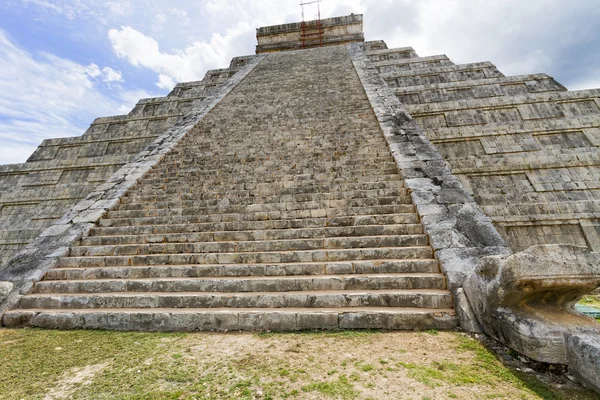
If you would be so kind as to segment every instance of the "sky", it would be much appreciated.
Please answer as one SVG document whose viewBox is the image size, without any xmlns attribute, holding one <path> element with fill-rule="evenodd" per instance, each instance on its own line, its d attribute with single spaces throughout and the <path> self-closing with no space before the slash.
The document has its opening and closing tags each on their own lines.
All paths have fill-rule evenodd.
<svg viewBox="0 0 600 400">
<path fill-rule="evenodd" d="M 0 0 L 0 164 L 23 163 L 44 139 L 81 135 L 96 117 L 127 114 L 140 98 L 166 96 L 177 82 L 200 80 L 208 69 L 227 67 L 232 57 L 254 53 L 256 28 L 301 20 L 299 0 Z M 420 56 L 445 54 L 456 63 L 492 61 L 507 75 L 546 72 L 571 90 L 600 88 L 600 0 L 324 0 L 320 8 L 323 18 L 363 12 L 366 40 L 385 40 L 390 48 L 412 46 Z M 309 6 L 306 12 L 307 19 L 316 16 L 316 8 Z"/>
</svg>

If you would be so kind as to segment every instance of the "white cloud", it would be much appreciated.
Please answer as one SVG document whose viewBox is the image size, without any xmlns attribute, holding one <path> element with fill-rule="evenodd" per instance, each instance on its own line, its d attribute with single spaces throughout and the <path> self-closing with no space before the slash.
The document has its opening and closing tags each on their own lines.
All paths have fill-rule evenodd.
<svg viewBox="0 0 600 400">
<path fill-rule="evenodd" d="M 88 66 L 84 68 L 85 73 L 91 77 L 94 78 L 101 76 L 102 74 L 99 67 L 95 64 L 93 63 Z"/>
<path fill-rule="evenodd" d="M 159 74 L 159 79 L 157 83 L 155 84 L 160 88 L 166 90 L 171 90 L 175 86 L 175 82 L 168 76 L 163 74 Z"/>
<path fill-rule="evenodd" d="M 103 81 L 108 83 L 113 82 L 123 82 L 122 74 L 120 71 L 116 71 L 110 67 L 106 67 L 102 69 Z"/>
<path fill-rule="evenodd" d="M 107 6 L 110 13 L 114 16 L 123 16 L 129 14 L 131 11 L 131 3 L 128 1 L 112 2 L 112 1 L 107 3 Z"/>
<path fill-rule="evenodd" d="M 447 54 L 455 63 L 468 63 L 480 61 L 492 61 L 507 75 L 547 72 L 568 85 L 578 80 L 577 75 L 591 75 L 600 78 L 600 68 L 582 70 L 581 64 L 599 65 L 600 31 L 597 22 L 600 18 L 600 10 L 597 6 L 597 0 L 578 0 L 576 7 L 571 3 L 560 0 L 472 0 L 468 1 L 450 0 L 421 0 L 417 2 L 402 0 L 362 0 L 366 7 L 365 28 L 367 39 L 385 39 L 390 47 L 413 46 L 420 55 Z"/>
<path fill-rule="evenodd" d="M 239 40 L 243 37 L 254 33 L 252 25 L 245 23 L 240 23 L 234 27 L 226 31 L 225 35 L 214 33 L 208 42 L 194 42 L 183 50 L 178 50 L 172 53 L 161 51 L 158 42 L 154 39 L 128 26 L 124 26 L 119 29 L 111 29 L 108 34 L 113 50 L 118 57 L 126 59 L 133 65 L 147 68 L 159 74 L 159 87 L 164 88 L 168 78 L 172 81 L 188 81 L 201 79 L 205 73 L 207 69 L 218 68 L 228 65 L 231 58 L 241 54 L 243 41 Z"/>
<path fill-rule="evenodd" d="M 0 164 L 15 164 L 22 163 L 30 157 L 37 147 L 34 145 L 30 145 L 15 143 L 3 143 L 0 147 Z"/>
<path fill-rule="evenodd" d="M 103 93 L 97 79 L 100 68 L 94 64 L 85 66 L 47 53 L 34 55 L 19 48 L 10 41 L 4 32 L 0 30 L 0 70 L 2 74 L 0 81 L 0 150 L 0 164 L 25 161 L 43 139 L 81 135 L 96 117 L 116 114 L 120 111 L 130 110 L 141 97 L 153 97 L 141 91 L 130 92 L 117 88 L 109 94 Z M 117 72 L 111 69 L 104 68 L 102 77 L 116 79 Z"/>
<path fill-rule="evenodd" d="M 159 8 L 155 13 L 153 19 L 154 25 L 153 23 L 152 29 L 155 31 L 162 30 L 166 27 L 177 26 L 178 28 L 187 26 L 190 22 L 187 11 L 176 8 L 171 8 L 165 9 Z"/>
</svg>

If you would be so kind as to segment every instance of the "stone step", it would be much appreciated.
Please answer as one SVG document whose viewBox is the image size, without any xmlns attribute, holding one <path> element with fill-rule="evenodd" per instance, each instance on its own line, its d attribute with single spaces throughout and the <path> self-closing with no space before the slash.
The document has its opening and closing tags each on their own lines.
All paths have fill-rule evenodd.
<svg viewBox="0 0 600 400">
<path fill-rule="evenodd" d="M 377 143 L 381 156 L 376 153 L 358 154 L 337 148 L 327 149 L 319 148 L 317 152 L 313 151 L 315 143 L 306 147 L 306 153 L 298 149 L 299 146 L 294 146 L 294 154 L 290 156 L 289 149 L 282 149 L 279 153 L 275 152 L 263 153 L 261 149 L 247 149 L 245 155 L 231 149 L 226 153 L 220 154 L 216 151 L 204 152 L 200 150 L 193 158 L 186 155 L 178 159 L 180 167 L 184 170 L 189 169 L 215 169 L 224 170 L 237 169 L 257 165 L 264 167 L 276 167 L 280 170 L 303 168 L 317 168 L 330 164 L 338 166 L 363 166 L 367 167 L 379 165 L 384 166 L 391 164 L 393 160 L 389 151 L 384 151 L 383 143 Z M 156 171 L 169 171 L 175 169 L 174 165 L 158 167 Z M 261 142 L 261 146 L 266 145 Z"/>
<path fill-rule="evenodd" d="M 122 236 L 133 235 L 143 235 L 181 233 L 212 232 L 232 232 L 260 230 L 271 230 L 314 229 L 324 228 L 361 229 L 366 226 L 389 225 L 415 226 L 420 225 L 418 215 L 414 213 L 398 214 L 368 215 L 324 218 L 317 218 L 244 221 L 193 223 L 189 221 L 182 221 L 182 223 L 168 223 L 165 218 L 156 219 L 157 224 L 143 224 L 132 226 L 127 225 L 119 226 L 103 226 L 105 220 L 99 220 L 101 227 L 94 227 L 90 232 L 90 236 L 105 236 L 118 235 Z"/>
<path fill-rule="evenodd" d="M 380 236 L 422 234 L 424 230 L 420 224 L 408 224 L 404 225 L 370 225 L 358 227 L 335 227 L 296 229 L 275 229 L 244 231 L 217 231 L 192 233 L 183 231 L 179 233 L 157 234 L 120 235 L 102 236 L 91 236 L 83 238 L 81 242 L 82 246 L 118 245 L 129 244 L 164 243 L 222 242 L 235 241 L 280 240 L 327 238 L 342 237 Z"/>
<path fill-rule="evenodd" d="M 442 309 L 452 308 L 452 296 L 447 290 L 421 289 L 419 290 L 336 290 L 288 292 L 260 292 L 256 293 L 196 292 L 164 293 L 160 292 L 112 293 L 85 294 L 81 293 L 46 294 L 30 294 L 21 299 L 20 308 L 29 309 L 139 308 L 221 308 L 225 307 L 240 308 L 316 308 L 387 307 L 408 307 Z"/>
<path fill-rule="evenodd" d="M 168 178 L 150 179 L 143 185 L 138 183 L 128 194 L 142 193 L 146 190 L 154 191 L 157 190 L 169 190 L 174 184 L 178 193 L 195 193 L 203 191 L 242 190 L 261 189 L 265 188 L 270 189 L 279 188 L 282 194 L 290 193 L 291 194 L 306 190 L 320 189 L 320 192 L 331 192 L 361 190 L 388 189 L 401 189 L 406 187 L 398 173 L 390 176 L 388 174 L 389 179 L 384 180 L 380 177 L 373 177 L 373 181 L 351 182 L 345 179 L 309 180 L 291 181 L 275 180 L 260 182 L 247 180 L 242 177 L 231 176 L 232 179 L 223 179 L 210 182 L 205 180 L 201 181 L 193 181 L 194 185 L 190 186 L 191 181 L 175 180 L 175 177 Z"/>
<path fill-rule="evenodd" d="M 257 192 L 264 196 L 267 192 L 277 194 L 281 196 L 313 195 L 331 193 L 344 195 L 353 192 L 394 191 L 400 194 L 408 192 L 403 181 L 393 181 L 391 182 L 373 182 L 343 185 L 339 184 L 332 184 L 320 186 L 309 182 L 297 185 L 291 185 L 286 187 L 279 182 L 268 183 L 264 184 L 253 184 L 248 182 L 232 183 L 228 184 L 220 183 L 216 185 L 200 184 L 194 182 L 194 186 L 186 185 L 178 182 L 174 183 L 163 182 L 159 183 L 149 184 L 142 188 L 135 188 L 126 196 L 166 196 L 166 201 L 173 201 L 175 195 L 182 196 L 179 198 L 188 199 L 195 199 L 207 192 L 224 194 L 233 192 L 233 193 L 245 191 L 250 193 Z M 143 205 L 130 204 L 130 209 L 135 209 Z"/>
<path fill-rule="evenodd" d="M 131 197 L 144 198 L 148 196 L 155 196 L 167 202 L 174 198 L 173 194 L 190 196 L 185 200 L 207 199 L 221 199 L 225 197 L 233 200 L 252 197 L 258 200 L 264 199 L 263 202 L 282 201 L 304 201 L 328 199 L 344 199 L 380 196 L 401 196 L 409 193 L 408 189 L 401 187 L 383 187 L 368 189 L 347 189 L 334 186 L 329 188 L 313 186 L 283 188 L 278 185 L 266 184 L 236 188 L 228 185 L 217 188 L 210 188 L 203 186 L 197 186 L 191 181 L 187 186 L 180 183 L 165 183 L 158 185 L 147 186 L 142 189 L 135 189 L 127 194 Z"/>
<path fill-rule="evenodd" d="M 271 172 L 291 176 L 301 174 L 338 173 L 354 174 L 358 172 L 379 171 L 383 171 L 392 170 L 395 166 L 392 157 L 386 157 L 385 160 L 380 160 L 362 163 L 358 162 L 360 160 L 351 160 L 347 162 L 332 160 L 329 161 L 322 158 L 300 158 L 300 155 L 290 160 L 271 160 L 266 158 L 271 156 L 266 154 L 263 159 L 259 158 L 255 161 L 239 161 L 238 163 L 229 165 L 221 165 L 218 159 L 211 160 L 213 164 L 207 165 L 190 163 L 186 164 L 179 163 L 162 168 L 158 168 L 153 171 L 154 176 L 168 176 L 178 172 L 182 174 L 190 173 L 197 174 L 201 176 L 211 176 L 215 174 L 225 175 L 231 173 L 246 173 L 251 176 L 260 173 L 267 173 Z M 349 168 L 354 166 L 354 170 Z"/>
<path fill-rule="evenodd" d="M 211 182 L 202 181 L 198 182 L 192 187 L 180 187 L 177 189 L 183 192 L 187 190 L 194 192 L 201 190 L 212 191 L 217 191 L 226 189 L 233 190 L 243 190 L 269 188 L 278 188 L 281 190 L 289 190 L 291 194 L 295 190 L 305 190 L 320 189 L 322 192 L 385 189 L 400 189 L 405 188 L 404 181 L 396 179 L 389 181 L 384 181 L 377 179 L 371 182 L 349 182 L 343 179 L 319 181 L 315 180 L 293 181 L 277 181 L 262 183 L 251 182 L 241 177 L 234 177 L 235 179 L 230 182 L 219 181 Z M 138 183 L 131 192 L 147 189 L 168 189 L 171 183 L 180 183 L 169 178 L 164 179 L 148 179 L 144 185 Z"/>
<path fill-rule="evenodd" d="M 218 253 L 191 253 L 109 256 L 93 256 L 67 257 L 60 259 L 58 265 L 62 267 L 95 267 L 128 266 L 177 265 L 216 264 L 231 264 L 250 263 L 254 264 L 271 263 L 329 262 L 340 261 L 396 259 L 429 259 L 433 258 L 432 248 L 428 246 L 415 246 L 410 247 L 346 249 L 290 251 Z"/>
<path fill-rule="evenodd" d="M 219 185 L 244 182 L 239 178 L 246 175 L 248 184 L 274 183 L 289 182 L 323 181 L 329 183 L 336 183 L 340 181 L 352 183 L 382 181 L 399 181 L 397 165 L 384 168 L 358 169 L 354 167 L 348 167 L 343 171 L 332 171 L 333 167 L 315 171 L 299 170 L 296 175 L 290 174 L 286 171 L 268 170 L 262 170 L 258 167 L 247 170 L 212 172 L 202 170 L 178 171 L 163 174 L 151 173 L 148 177 L 152 179 L 168 179 L 168 183 L 175 185 Z M 387 179 L 391 175 L 397 175 L 393 178 Z"/>
<path fill-rule="evenodd" d="M 142 218 L 187 215 L 237 214 L 241 213 L 248 214 L 278 212 L 310 211 L 314 210 L 331 209 L 343 210 L 364 209 L 371 214 L 370 208 L 374 210 L 380 207 L 397 207 L 405 212 L 413 211 L 411 196 L 405 196 L 374 197 L 334 200 L 276 202 L 249 202 L 249 204 L 232 204 L 228 198 L 206 201 L 198 200 L 189 204 L 166 203 L 150 203 L 147 209 L 129 210 L 122 210 L 118 208 L 108 213 L 108 218 L 112 219 L 127 218 Z"/>
<path fill-rule="evenodd" d="M 158 293 L 165 292 L 289 292 L 309 290 L 315 291 L 322 290 L 382 290 L 437 289 L 441 290 L 446 289 L 446 282 L 444 276 L 440 273 L 435 274 L 400 274 L 358 275 L 270 277 L 222 277 L 200 278 L 162 278 L 140 279 L 95 280 L 43 281 L 36 284 L 33 293 L 91 293 L 146 292 Z"/>
<path fill-rule="evenodd" d="M 261 174 L 257 176 L 253 176 L 249 174 L 243 176 L 236 174 L 226 174 L 222 175 L 216 174 L 215 176 L 202 179 L 192 179 L 193 182 L 205 185 L 222 185 L 246 183 L 250 185 L 275 183 L 284 185 L 287 187 L 299 184 L 311 183 L 326 184 L 349 183 L 359 184 L 369 182 L 400 182 L 403 180 L 396 170 L 394 173 L 386 174 L 366 174 L 350 178 L 337 176 L 339 174 L 318 174 L 276 175 Z M 156 183 L 172 182 L 177 183 L 180 181 L 175 171 L 173 175 L 164 177 L 149 175 L 147 179 Z M 190 184 L 191 181 L 186 179 L 180 182 Z M 135 188 L 132 193 L 136 190 Z"/>
<path fill-rule="evenodd" d="M 375 133 L 364 132 L 353 137 L 339 138 L 340 142 L 332 142 L 325 140 L 298 140 L 282 146 L 281 140 L 270 140 L 250 132 L 255 140 L 260 141 L 260 145 L 246 142 L 242 142 L 238 145 L 222 149 L 218 147 L 218 139 L 212 142 L 200 142 L 196 147 L 195 158 L 183 151 L 174 152 L 182 156 L 177 158 L 184 163 L 190 165 L 207 162 L 211 160 L 218 161 L 228 164 L 235 164 L 241 161 L 248 162 L 256 162 L 258 156 L 263 156 L 267 154 L 282 160 L 306 159 L 341 160 L 363 160 L 371 162 L 375 159 L 389 160 L 390 154 L 384 139 Z M 166 169 L 174 167 L 166 165 L 158 168 Z M 265 153 L 265 148 L 270 148 L 269 152 Z"/>
<path fill-rule="evenodd" d="M 271 240 L 245 241 L 212 242 L 170 243 L 132 244 L 90 246 L 81 246 L 73 247 L 70 253 L 71 257 L 98 256 L 144 255 L 155 254 L 171 254 L 220 253 L 235 253 L 310 250 L 331 249 L 349 249 L 391 247 L 424 246 L 428 245 L 428 237 L 422 233 L 421 235 L 400 235 L 321 238 L 309 239 Z"/>
<path fill-rule="evenodd" d="M 329 160 L 322 158 L 302 158 L 299 154 L 297 158 L 275 162 L 259 159 L 255 161 L 238 161 L 238 163 L 223 167 L 218 159 L 207 160 L 206 165 L 193 163 L 183 164 L 179 163 L 153 170 L 151 175 L 144 178 L 165 178 L 178 176 L 201 176 L 205 178 L 217 175 L 224 176 L 232 174 L 246 174 L 250 178 L 255 178 L 265 174 L 275 174 L 293 178 L 299 175 L 308 175 L 329 174 L 347 177 L 358 173 L 365 174 L 373 171 L 382 173 L 394 170 L 394 163 L 391 156 L 379 160 L 368 162 L 359 162 L 355 160 L 344 162 L 335 159 Z"/>
<path fill-rule="evenodd" d="M 81 309 L 47 310 L 37 309 L 8 311 L 3 318 L 4 327 L 16 328 L 33 327 L 49 329 L 108 329 L 122 331 L 225 331 L 285 331 L 308 330 L 380 329 L 391 330 L 427 330 L 431 329 L 450 330 L 457 326 L 457 319 L 453 309 L 402 308 L 378 308 L 356 307 L 348 308 L 296 309 L 292 308 L 252 309 L 248 308 L 200 309 L 118 309 Z"/>
<path fill-rule="evenodd" d="M 141 194 L 129 194 L 131 199 L 124 203 L 118 210 L 132 210 L 126 204 L 137 204 L 132 209 L 141 210 L 139 204 L 144 204 L 144 209 L 151 209 L 189 207 L 208 207 L 221 204 L 225 200 L 231 206 L 237 205 L 278 204 L 335 201 L 340 201 L 340 206 L 345 206 L 342 201 L 348 203 L 353 201 L 358 202 L 364 201 L 368 203 L 374 203 L 373 199 L 385 199 L 394 198 L 405 203 L 411 202 L 409 189 L 377 189 L 365 191 L 353 191 L 333 193 L 317 193 L 281 194 L 274 190 L 272 196 L 260 190 L 214 193 L 187 193 L 179 195 L 165 195 L 163 190 L 153 190 L 154 194 L 146 190 Z"/>
<path fill-rule="evenodd" d="M 146 330 L 315 329 L 453 329 L 456 325 L 452 297 L 407 190 L 344 45 L 312 50 L 312 57 L 300 57 L 294 52 L 270 54 L 170 151 L 161 152 L 161 159 L 98 224 L 46 275 L 20 303 L 20 309 L 5 314 L 4 323 L 9 326 Z M 142 118 L 123 117 L 103 120 L 93 131 L 128 131 L 130 125 L 142 134 Z M 159 99 L 140 104 L 135 113 L 161 115 L 171 106 Z M 225 71 L 213 71 L 207 79 L 215 79 Z M 180 96 L 201 96 L 199 89 Z M 300 100 L 312 96 L 310 104 Z M 322 94 L 314 97 L 315 86 Z"/>
<path fill-rule="evenodd" d="M 190 148 L 194 148 L 196 157 L 180 149 L 175 149 L 173 154 L 182 155 L 177 158 L 186 163 L 201 162 L 206 159 L 211 158 L 225 162 L 231 162 L 235 160 L 254 161 L 257 155 L 269 155 L 284 160 L 289 160 L 301 155 L 312 158 L 319 157 L 330 159 L 337 159 L 348 158 L 353 156 L 362 157 L 370 156 L 375 157 L 384 157 L 389 156 L 389 151 L 385 145 L 385 139 L 376 131 L 360 129 L 356 133 L 349 135 L 332 134 L 336 139 L 327 139 L 323 133 L 319 136 L 305 136 L 301 133 L 293 139 L 282 137 L 274 137 L 275 133 L 271 130 L 265 130 L 261 132 L 238 132 L 238 140 L 231 145 L 226 147 L 220 146 L 219 138 L 205 131 L 203 141 L 196 141 L 190 140 L 189 144 Z M 253 141 L 239 140 L 243 135 L 252 135 Z"/>
<path fill-rule="evenodd" d="M 99 226 L 104 227 L 151 225 L 172 224 L 187 223 L 194 224 L 199 223 L 249 221 L 286 220 L 307 219 L 341 217 L 352 217 L 381 215 L 388 214 L 416 214 L 414 205 L 409 204 L 395 205 L 364 207 L 334 208 L 317 208 L 306 210 L 251 212 L 214 214 L 206 215 L 190 213 L 190 215 L 177 215 L 173 212 L 171 216 L 159 217 L 131 218 L 109 218 L 98 220 Z"/>
<path fill-rule="evenodd" d="M 46 273 L 46 279 L 53 280 L 118 279 L 180 278 L 221 277 L 254 277 L 277 276 L 291 276 L 369 274 L 439 273 L 440 271 L 437 259 L 405 259 L 395 260 L 360 260 L 344 262 L 328 262 L 292 263 L 204 265 L 164 265 L 120 267 L 86 267 L 56 268 Z"/>
<path fill-rule="evenodd" d="M 195 185 L 190 187 L 177 187 L 177 190 L 182 193 L 196 193 L 200 191 L 246 190 L 257 189 L 272 189 L 277 188 L 283 193 L 289 194 L 304 193 L 308 190 L 311 194 L 315 189 L 323 193 L 332 192 L 344 192 L 356 190 L 399 189 L 405 188 L 403 181 L 396 180 L 387 182 L 379 180 L 371 182 L 351 182 L 341 179 L 330 181 L 302 181 L 298 182 L 290 181 L 280 181 L 264 183 L 254 183 L 244 180 L 241 176 L 238 179 L 229 183 L 223 182 L 195 182 Z M 173 182 L 167 179 L 163 180 L 157 179 L 152 183 L 147 183 L 141 186 L 137 184 L 131 192 L 142 193 L 143 190 L 169 190 L 172 182 L 176 184 L 180 182 Z"/>
<path fill-rule="evenodd" d="M 173 165 L 152 171 L 157 175 L 164 174 L 170 174 L 178 171 L 183 174 L 188 173 L 198 173 L 206 175 L 211 175 L 219 171 L 221 174 L 229 172 L 246 172 L 252 175 L 252 171 L 257 168 L 265 172 L 292 173 L 296 172 L 309 173 L 321 173 L 329 170 L 332 172 L 340 172 L 351 167 L 355 168 L 359 171 L 367 171 L 371 170 L 384 171 L 394 167 L 394 163 L 391 155 L 384 157 L 368 160 L 363 160 L 354 158 L 346 159 L 342 159 L 319 157 L 308 157 L 302 158 L 299 154 L 295 158 L 288 160 L 268 160 L 259 158 L 255 160 L 243 161 L 239 160 L 235 163 L 229 164 L 225 164 L 217 158 L 212 158 L 204 160 L 190 163 Z"/>
<path fill-rule="evenodd" d="M 352 147 L 344 147 L 338 146 L 330 148 L 324 144 L 310 143 L 303 146 L 292 146 L 288 148 L 283 148 L 278 151 L 263 151 L 264 148 L 277 146 L 277 143 L 267 144 L 261 143 L 261 148 L 250 148 L 250 143 L 243 143 L 245 151 L 232 149 L 222 153 L 212 146 L 208 149 L 197 147 L 197 153 L 192 156 L 186 153 L 175 153 L 181 155 L 177 158 L 178 164 L 160 165 L 156 167 L 155 172 L 170 172 L 176 169 L 193 170 L 219 169 L 224 171 L 257 166 L 273 169 L 291 171 L 299 169 L 310 169 L 319 168 L 324 165 L 331 166 L 359 166 L 372 167 L 378 165 L 386 166 L 393 162 L 391 154 L 383 139 L 379 139 L 377 143 L 363 143 L 359 141 Z"/>
</svg>

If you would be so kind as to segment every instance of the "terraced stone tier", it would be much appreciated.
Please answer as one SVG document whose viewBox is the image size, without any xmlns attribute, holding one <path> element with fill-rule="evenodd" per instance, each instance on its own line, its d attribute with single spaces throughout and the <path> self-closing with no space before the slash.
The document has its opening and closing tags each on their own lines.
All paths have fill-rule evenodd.
<svg viewBox="0 0 600 400">
<path fill-rule="evenodd" d="M 9 261 L 11 257 L 93 191 L 184 116 L 196 109 L 201 108 L 206 101 L 216 94 L 220 86 L 237 73 L 254 56 L 234 58 L 229 69 L 208 71 L 203 81 L 178 84 L 167 97 L 140 100 L 134 109 L 127 115 L 97 118 L 82 137 L 46 139 L 24 164 L 0 166 L 0 266 Z"/>
<path fill-rule="evenodd" d="M 170 153 L 128 193 L 67 256 L 20 302 L 20 309 L 6 313 L 2 322 L 9 326 L 34 326 L 50 328 L 91 328 L 129 330 L 261 330 L 338 329 L 451 329 L 456 325 L 451 296 L 415 209 L 344 45 L 326 48 L 270 54 Z M 417 56 L 412 50 L 382 54 L 387 59 Z"/>
<path fill-rule="evenodd" d="M 600 252 L 600 185 L 597 180 L 600 169 L 600 91 L 596 89 L 570 92 L 546 74 L 506 77 L 490 62 L 454 65 L 444 56 L 420 57 L 406 48 L 368 51 L 372 66 L 377 68 L 389 86 L 395 88 L 395 92 L 464 185 L 515 252 L 524 250 L 533 245 L 562 243 L 588 247 Z"/>
</svg>

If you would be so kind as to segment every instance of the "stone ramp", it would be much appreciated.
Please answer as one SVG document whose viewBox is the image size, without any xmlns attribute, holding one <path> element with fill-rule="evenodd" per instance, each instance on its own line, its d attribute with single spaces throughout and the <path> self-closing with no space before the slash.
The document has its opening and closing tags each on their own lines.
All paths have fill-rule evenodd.
<svg viewBox="0 0 600 400">
<path fill-rule="evenodd" d="M 20 303 L 20 308 L 6 313 L 2 322 L 8 326 L 34 326 L 52 328 L 90 328 L 132 330 L 272 330 L 375 328 L 388 329 L 450 329 L 456 326 L 451 295 L 393 158 L 345 47 L 339 46 L 269 55 L 160 162 L 92 230 Z"/>
</svg>

